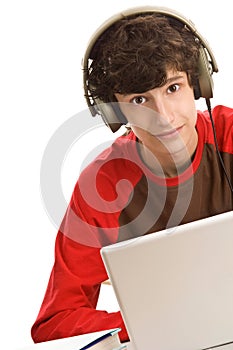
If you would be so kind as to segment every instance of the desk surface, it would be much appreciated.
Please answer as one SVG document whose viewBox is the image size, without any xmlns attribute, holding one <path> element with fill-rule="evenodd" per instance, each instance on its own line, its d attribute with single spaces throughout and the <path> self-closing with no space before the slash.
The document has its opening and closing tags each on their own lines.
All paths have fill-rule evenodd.
<svg viewBox="0 0 233 350">
<path fill-rule="evenodd" d="M 224 345 L 217 347 L 207 349 L 209 350 L 233 350 L 233 343 Z M 135 349 L 131 343 L 129 342 L 125 343 L 127 346 L 127 350 L 135 350 Z"/>
<path fill-rule="evenodd" d="M 207 350 L 233 350 L 233 343 L 229 344 L 228 344 L 217 347 L 211 348 Z M 28 347 L 18 349 L 20 350 L 34 350 L 38 349 L 38 345 L 35 344 Z M 133 347 L 132 343 L 128 342 L 123 344 L 126 345 L 127 345 L 127 350 L 137 350 Z M 62 345 L 63 345 L 63 350 L 66 343 L 65 339 Z M 46 344 L 46 343 L 47 342 L 43 343 Z M 68 339 L 67 342 L 68 344 Z M 46 347 L 45 348 L 46 350 Z"/>
<path fill-rule="evenodd" d="M 223 345 L 217 347 L 216 349 L 216 347 L 207 349 L 210 350 L 233 350 L 233 343 L 229 344 Z M 136 350 L 130 342 L 125 344 L 127 345 L 127 350 Z"/>
</svg>

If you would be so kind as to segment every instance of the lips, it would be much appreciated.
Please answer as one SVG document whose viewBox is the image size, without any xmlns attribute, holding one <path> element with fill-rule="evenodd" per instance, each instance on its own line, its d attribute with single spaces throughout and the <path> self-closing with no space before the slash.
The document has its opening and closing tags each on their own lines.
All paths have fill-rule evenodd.
<svg viewBox="0 0 233 350">
<path fill-rule="evenodd" d="M 160 134 L 156 134 L 155 136 L 159 138 L 165 138 L 175 136 L 177 136 L 180 131 L 181 130 L 183 126 L 180 127 L 176 128 L 175 128 L 164 132 Z"/>
</svg>

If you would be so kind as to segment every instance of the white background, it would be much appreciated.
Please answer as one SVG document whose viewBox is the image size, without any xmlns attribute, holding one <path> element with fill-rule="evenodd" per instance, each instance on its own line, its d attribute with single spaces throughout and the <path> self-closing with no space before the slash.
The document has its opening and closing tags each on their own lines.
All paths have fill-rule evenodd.
<svg viewBox="0 0 233 350">
<path fill-rule="evenodd" d="M 1 238 L 0 253 L 1 265 L 0 331 L 2 343 L 0 347 L 6 349 L 16 349 L 31 344 L 30 329 L 37 315 L 45 290 L 53 262 L 54 242 L 57 230 L 45 210 L 40 194 L 40 167 L 44 150 L 49 140 L 58 127 L 66 120 L 87 108 L 83 97 L 81 61 L 88 40 L 99 25 L 115 13 L 131 6 L 145 5 L 145 1 L 127 0 L 108 1 L 52 0 L 7 0 L 0 3 L 0 23 L 1 43 L 0 66 L 1 166 L 0 196 L 1 200 Z M 199 1 L 175 0 L 148 1 L 146 5 L 167 6 L 173 8 L 192 20 L 202 35 L 206 37 L 215 54 L 219 67 L 219 73 L 214 75 L 215 87 L 215 96 L 211 104 L 225 104 L 231 106 L 232 88 L 231 56 L 232 30 L 232 12 L 229 1 L 223 0 L 216 6 L 212 0 Z M 85 140 L 80 147 L 77 143 L 64 162 L 62 180 L 64 195 L 69 198 L 78 174 L 78 163 L 82 157 L 82 150 L 91 146 L 91 139 L 96 143 L 104 138 L 109 139 L 114 137 L 105 126 L 89 140 Z M 107 290 L 105 296 L 105 307 L 109 309 L 116 307 L 114 299 Z"/>
</svg>

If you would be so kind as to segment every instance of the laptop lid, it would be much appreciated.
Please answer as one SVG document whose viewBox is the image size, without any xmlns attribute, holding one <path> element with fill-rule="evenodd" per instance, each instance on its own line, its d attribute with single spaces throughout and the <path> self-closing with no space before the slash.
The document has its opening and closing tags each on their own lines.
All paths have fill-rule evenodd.
<svg viewBox="0 0 233 350">
<path fill-rule="evenodd" d="M 227 346 L 233 342 L 233 211 L 231 211 L 169 229 L 101 248 L 101 254 L 118 302 L 134 350 L 192 350 L 207 349 L 225 344 Z"/>
</svg>

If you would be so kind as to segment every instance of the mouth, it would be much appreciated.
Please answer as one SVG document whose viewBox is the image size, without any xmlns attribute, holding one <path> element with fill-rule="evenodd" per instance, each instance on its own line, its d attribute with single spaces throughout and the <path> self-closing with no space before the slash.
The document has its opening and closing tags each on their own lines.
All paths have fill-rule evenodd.
<svg viewBox="0 0 233 350">
<path fill-rule="evenodd" d="M 160 134 L 158 134 L 154 135 L 158 138 L 162 138 L 160 139 L 166 138 L 170 138 L 176 136 L 178 136 L 183 127 L 182 125 L 181 127 L 170 129 L 172 130 L 164 131 L 164 132 Z"/>
</svg>

